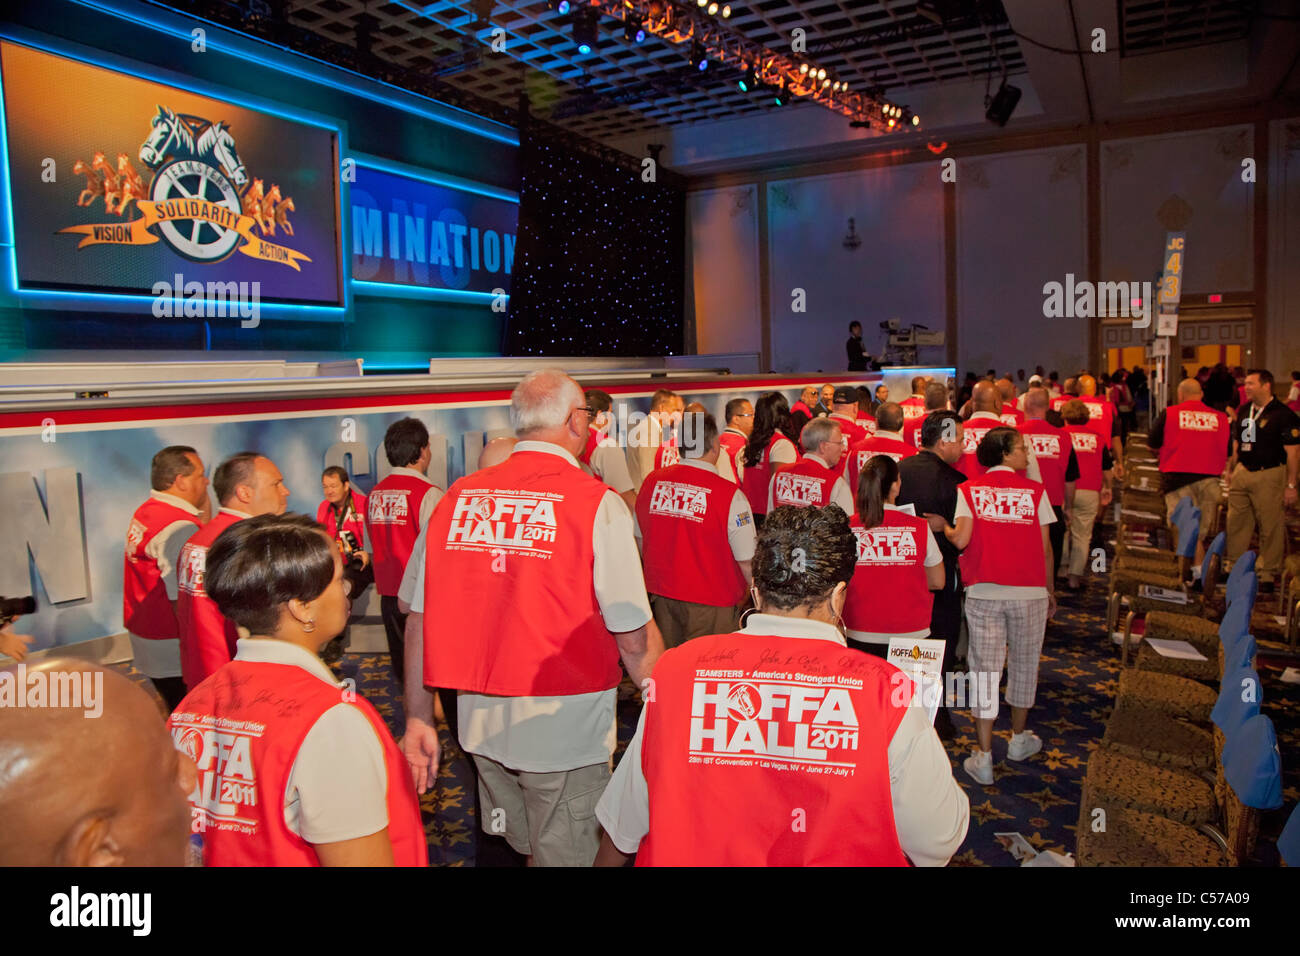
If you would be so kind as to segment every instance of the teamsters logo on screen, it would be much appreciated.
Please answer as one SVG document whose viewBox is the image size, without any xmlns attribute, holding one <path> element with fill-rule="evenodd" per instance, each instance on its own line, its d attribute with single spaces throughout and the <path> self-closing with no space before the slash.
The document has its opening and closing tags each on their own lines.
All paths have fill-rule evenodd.
<svg viewBox="0 0 1300 956">
<path fill-rule="evenodd" d="M 256 259 L 286 265 L 300 272 L 299 260 L 311 262 L 309 256 L 265 239 L 280 230 L 289 237 L 294 231 L 287 214 L 295 209 L 292 197 L 284 197 L 275 183 L 266 191 L 263 179 L 251 179 L 239 158 L 233 134 L 223 122 L 175 112 L 160 104 L 149 134 L 138 150 L 139 161 L 153 174 L 147 186 L 126 153 L 119 153 L 114 167 L 103 152 L 94 153 L 90 165 L 79 159 L 73 170 L 87 179 L 76 203 L 85 208 L 102 199 L 105 211 L 120 218 L 134 206 L 141 216 L 124 222 L 68 226 L 58 232 L 84 235 L 77 249 L 97 244 L 148 245 L 162 240 L 178 254 L 199 263 L 217 263 L 237 251 Z"/>
</svg>

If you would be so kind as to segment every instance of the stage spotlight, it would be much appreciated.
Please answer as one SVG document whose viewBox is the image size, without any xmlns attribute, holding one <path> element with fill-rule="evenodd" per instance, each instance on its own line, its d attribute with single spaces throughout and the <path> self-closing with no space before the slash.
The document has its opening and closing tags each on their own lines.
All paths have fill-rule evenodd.
<svg viewBox="0 0 1300 956">
<path fill-rule="evenodd" d="M 800 63 L 800 73 L 806 75 L 809 71 L 809 64 L 805 63 Z"/>
<path fill-rule="evenodd" d="M 882 104 L 881 110 L 883 115 L 888 115 L 889 111 L 889 104 Z"/>
<path fill-rule="evenodd" d="M 825 79 L 827 74 L 825 68 L 820 68 L 817 73 L 817 79 Z"/>
<path fill-rule="evenodd" d="M 700 8 L 705 8 L 710 0 L 697 0 L 697 3 Z"/>
<path fill-rule="evenodd" d="M 598 24 L 599 14 L 591 8 L 586 8 L 575 12 L 572 22 L 572 36 L 580 54 L 585 55 L 591 52 L 598 40 Z"/>
<path fill-rule="evenodd" d="M 920 122 L 919 115 L 913 114 L 911 121 L 913 126 L 919 126 Z"/>
<path fill-rule="evenodd" d="M 788 97 L 787 94 L 786 83 L 783 78 L 774 94 L 774 100 L 776 107 L 784 106 Z"/>
<path fill-rule="evenodd" d="M 636 17 L 628 15 L 624 22 L 624 33 L 625 39 L 631 42 L 641 43 L 645 40 L 646 33 L 643 26 L 643 21 L 641 17 Z"/>
<path fill-rule="evenodd" d="M 887 126 L 891 129 L 895 127 L 896 123 L 895 119 L 891 117 L 887 121 Z"/>
<path fill-rule="evenodd" d="M 556 6 L 557 11 L 562 15 L 568 14 L 571 8 L 570 0 L 560 0 Z"/>
<path fill-rule="evenodd" d="M 692 41 L 690 60 L 691 64 L 701 71 L 707 70 L 708 65 L 708 58 L 706 50 L 699 41 Z"/>
<path fill-rule="evenodd" d="M 832 85 L 832 81 L 828 78 L 822 80 L 822 88 L 824 89 Z"/>
<path fill-rule="evenodd" d="M 743 74 L 737 82 L 739 89 L 743 92 L 749 92 L 756 89 L 759 84 L 758 78 L 756 70 L 753 66 L 747 66 Z"/>
<path fill-rule="evenodd" d="M 832 90 L 837 93 L 840 89 L 840 83 L 837 79 L 832 85 Z"/>
<path fill-rule="evenodd" d="M 726 19 L 731 16 L 732 9 L 730 5 L 726 3 L 722 8 L 721 14 L 722 18 Z"/>
<path fill-rule="evenodd" d="M 708 4 L 706 12 L 711 16 L 716 15 L 719 9 L 719 4 L 715 1 Z"/>
</svg>

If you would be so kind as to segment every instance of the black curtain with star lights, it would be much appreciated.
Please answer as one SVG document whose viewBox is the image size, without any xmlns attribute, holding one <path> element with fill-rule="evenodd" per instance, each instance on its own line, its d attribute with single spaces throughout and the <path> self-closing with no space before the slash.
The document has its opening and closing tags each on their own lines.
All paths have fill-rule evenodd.
<svg viewBox="0 0 1300 956">
<path fill-rule="evenodd" d="M 644 182 L 638 159 L 589 154 L 527 123 L 520 131 L 521 181 L 518 236 L 503 350 L 506 355 L 609 356 L 659 356 L 684 352 L 685 194 L 684 179 L 658 167 L 655 182 Z"/>
</svg>

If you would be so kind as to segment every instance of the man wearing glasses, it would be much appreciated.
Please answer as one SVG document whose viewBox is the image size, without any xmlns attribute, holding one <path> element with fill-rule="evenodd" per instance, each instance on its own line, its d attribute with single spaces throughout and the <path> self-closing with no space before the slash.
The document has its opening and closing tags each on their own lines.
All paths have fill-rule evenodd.
<svg viewBox="0 0 1300 956">
<path fill-rule="evenodd" d="M 601 833 L 593 810 L 608 780 L 616 739 L 615 706 L 621 659 L 637 687 L 647 678 L 664 645 L 649 608 L 630 512 L 618 494 L 578 467 L 594 413 L 576 382 L 560 370 L 543 370 L 529 374 L 512 393 L 510 416 L 518 441 L 507 460 L 456 481 L 429 520 L 421 604 L 423 631 L 408 642 L 407 723 L 402 745 L 421 794 L 433 785 L 439 758 L 430 687 L 457 689 L 458 739 L 478 769 L 481 824 L 485 832 L 500 834 L 534 865 L 587 866 L 594 860 Z"/>
<path fill-rule="evenodd" d="M 719 438 L 723 453 L 730 460 L 735 481 L 739 485 L 742 476 L 743 464 L 743 453 L 753 429 L 754 415 L 753 405 L 748 399 L 738 398 L 729 401 L 725 407 L 726 426 Z"/>
</svg>

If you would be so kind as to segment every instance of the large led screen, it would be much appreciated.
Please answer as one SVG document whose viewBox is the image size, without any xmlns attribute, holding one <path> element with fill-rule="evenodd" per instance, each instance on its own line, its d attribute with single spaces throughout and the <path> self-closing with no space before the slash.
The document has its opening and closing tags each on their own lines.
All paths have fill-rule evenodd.
<svg viewBox="0 0 1300 956">
<path fill-rule="evenodd" d="M 259 283 L 261 300 L 339 307 L 343 302 L 339 236 L 337 140 L 333 131 L 9 42 L 0 43 L 9 181 L 19 287 L 149 295 L 158 283 Z"/>
</svg>

